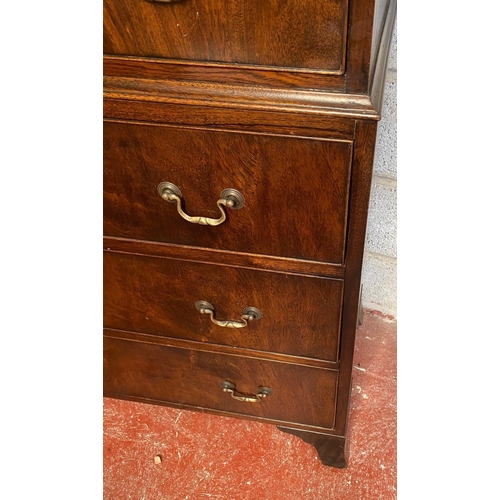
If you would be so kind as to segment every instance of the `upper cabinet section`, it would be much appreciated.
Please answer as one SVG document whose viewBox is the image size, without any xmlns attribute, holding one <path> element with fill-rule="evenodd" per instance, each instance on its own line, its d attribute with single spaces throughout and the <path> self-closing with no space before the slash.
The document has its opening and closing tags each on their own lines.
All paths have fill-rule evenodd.
<svg viewBox="0 0 500 500">
<path fill-rule="evenodd" d="M 257 93 L 266 100 L 268 89 L 321 91 L 324 97 L 332 100 L 330 107 L 344 95 L 362 95 L 371 98 L 366 112 L 371 116 L 374 109 L 379 111 L 384 85 L 385 70 L 396 9 L 396 0 L 172 0 L 165 2 L 150 0 L 104 0 L 104 66 L 105 86 L 111 94 L 126 89 L 130 93 L 139 80 L 146 82 L 192 82 L 203 94 L 203 83 L 214 84 L 237 96 L 243 86 Z M 153 98 L 152 93 L 161 94 L 165 90 L 159 87 L 149 92 L 148 99 Z M 305 106 L 309 106 L 309 94 L 295 96 L 302 99 Z M 350 97 L 346 102 L 354 102 L 356 98 Z"/>
<path fill-rule="evenodd" d="M 204 63 L 216 63 L 307 72 L 325 72 L 333 74 L 342 74 L 345 68 L 348 31 L 348 0 L 183 0 L 168 2 L 145 0 L 104 0 L 104 54 L 116 56 L 132 56 Z"/>
</svg>

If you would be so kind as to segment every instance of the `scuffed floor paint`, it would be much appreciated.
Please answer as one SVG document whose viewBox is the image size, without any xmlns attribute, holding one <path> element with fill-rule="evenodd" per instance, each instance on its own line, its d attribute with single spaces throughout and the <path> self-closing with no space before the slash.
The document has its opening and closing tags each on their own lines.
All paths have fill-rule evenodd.
<svg viewBox="0 0 500 500">
<path fill-rule="evenodd" d="M 236 419 L 119 400 L 104 398 L 104 500 L 205 500 L 209 499 L 236 500 L 393 500 L 396 496 L 396 322 L 388 323 L 378 315 L 365 312 L 363 325 L 358 329 L 355 352 L 350 417 L 351 446 L 349 468 L 337 469 L 323 466 L 317 456 L 315 449 L 294 436 L 283 433 L 274 426 Z"/>
</svg>

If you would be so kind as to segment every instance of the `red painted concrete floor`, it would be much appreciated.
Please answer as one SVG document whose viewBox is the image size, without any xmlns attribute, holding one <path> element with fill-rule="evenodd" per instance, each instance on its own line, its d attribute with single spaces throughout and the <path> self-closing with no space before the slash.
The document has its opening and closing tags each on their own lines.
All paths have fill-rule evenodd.
<svg viewBox="0 0 500 500">
<path fill-rule="evenodd" d="M 104 500 L 204 500 L 211 499 L 234 500 L 328 500 L 388 500 L 396 497 L 396 323 L 374 313 L 365 312 L 363 324 L 357 333 L 350 420 L 351 438 L 350 461 L 347 469 L 330 468 L 321 464 L 313 447 L 294 436 L 282 432 L 272 425 L 139 403 L 104 398 Z M 154 464 L 159 454 L 162 462 Z"/>
</svg>

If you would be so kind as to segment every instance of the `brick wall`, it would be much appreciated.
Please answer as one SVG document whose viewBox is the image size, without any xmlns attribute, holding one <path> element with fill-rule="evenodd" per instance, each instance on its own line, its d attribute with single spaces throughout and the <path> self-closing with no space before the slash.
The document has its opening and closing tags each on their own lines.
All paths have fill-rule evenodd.
<svg viewBox="0 0 500 500">
<path fill-rule="evenodd" d="M 397 22 L 396 24 L 390 50 L 385 88 L 384 104 L 381 121 L 379 123 L 369 213 L 362 282 L 363 282 L 363 307 L 380 311 L 385 314 L 396 316 L 397 312 L 397 195 L 397 36 Z"/>
</svg>

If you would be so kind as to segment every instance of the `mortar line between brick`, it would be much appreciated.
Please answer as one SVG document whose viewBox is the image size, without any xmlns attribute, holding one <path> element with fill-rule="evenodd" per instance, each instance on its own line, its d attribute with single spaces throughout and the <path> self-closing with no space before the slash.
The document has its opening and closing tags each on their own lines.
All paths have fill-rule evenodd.
<svg viewBox="0 0 500 500">
<path fill-rule="evenodd" d="M 383 185 L 394 188 L 397 188 L 397 179 L 392 178 L 384 176 L 374 173 L 372 177 L 372 183 Z"/>
<path fill-rule="evenodd" d="M 397 257 L 393 257 L 378 253 L 369 251 L 365 251 L 365 259 L 368 258 L 373 258 L 390 263 L 396 265 L 397 261 Z"/>
</svg>

